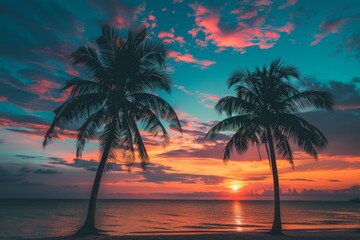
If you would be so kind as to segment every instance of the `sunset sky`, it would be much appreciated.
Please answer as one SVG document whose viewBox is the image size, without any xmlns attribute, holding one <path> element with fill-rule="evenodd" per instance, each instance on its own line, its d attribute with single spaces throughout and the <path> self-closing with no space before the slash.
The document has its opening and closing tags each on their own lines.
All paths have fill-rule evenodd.
<svg viewBox="0 0 360 240">
<path fill-rule="evenodd" d="M 192 1 L 180 0 L 118 1 L 73 0 L 51 1 L 0 1 L 0 125 L 0 198 L 88 198 L 99 158 L 97 141 L 90 142 L 85 149 L 82 159 L 75 159 L 75 142 L 76 126 L 71 126 L 55 141 L 44 150 L 41 145 L 44 133 L 53 117 L 52 111 L 66 99 L 66 94 L 57 91 L 69 79 L 80 74 L 80 68 L 72 66 L 69 56 L 78 46 L 85 45 L 95 47 L 95 41 L 101 32 L 101 24 L 108 23 L 122 30 L 125 36 L 127 28 L 143 25 L 148 26 L 149 37 L 154 40 L 164 40 L 170 49 L 167 66 L 174 83 L 171 94 L 158 93 L 175 108 L 183 126 L 183 135 L 171 130 L 171 144 L 164 149 L 156 138 L 147 140 L 147 147 L 152 163 L 144 173 L 140 168 L 135 168 L 129 173 L 121 160 L 112 163 L 102 181 L 100 198 L 246 199 L 272 199 L 272 179 L 268 161 L 264 153 L 260 162 L 256 148 L 241 156 L 234 154 L 229 163 L 225 165 L 222 160 L 222 151 L 229 136 L 223 134 L 214 142 L 204 141 L 204 135 L 215 122 L 226 117 L 216 114 L 213 107 L 220 98 L 234 93 L 226 87 L 226 80 L 233 71 L 240 68 L 252 69 L 257 65 L 269 64 L 274 58 L 280 58 L 300 69 L 302 80 L 295 83 L 301 89 L 331 90 L 336 100 L 336 110 L 332 112 L 308 112 L 302 115 L 321 130 L 329 140 L 328 149 L 321 153 L 317 162 L 295 147 L 295 171 L 286 160 L 278 159 L 280 183 L 283 199 L 330 200 L 347 200 L 360 195 L 360 2 L 356 0 L 329 1 L 297 0 Z"/>
</svg>

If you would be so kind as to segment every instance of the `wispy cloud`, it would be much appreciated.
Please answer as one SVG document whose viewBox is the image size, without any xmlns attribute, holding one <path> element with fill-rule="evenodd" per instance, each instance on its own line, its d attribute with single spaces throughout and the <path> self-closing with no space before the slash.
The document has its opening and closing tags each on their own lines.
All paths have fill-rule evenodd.
<svg viewBox="0 0 360 240">
<path fill-rule="evenodd" d="M 320 43 L 323 39 L 332 34 L 334 34 L 338 33 L 343 26 L 350 21 L 360 19 L 360 14 L 357 14 L 352 16 L 346 17 L 342 17 L 334 19 L 330 19 L 330 18 L 324 20 L 320 25 L 320 29 L 318 33 L 314 35 L 314 40 L 309 45 L 314 46 Z"/>
<path fill-rule="evenodd" d="M 174 59 L 177 62 L 193 63 L 199 66 L 203 69 L 204 69 L 215 64 L 216 63 L 215 61 L 207 60 L 200 60 L 196 58 L 191 54 L 189 53 L 181 54 L 180 52 L 174 51 L 170 51 L 168 55 L 169 57 Z"/>
</svg>

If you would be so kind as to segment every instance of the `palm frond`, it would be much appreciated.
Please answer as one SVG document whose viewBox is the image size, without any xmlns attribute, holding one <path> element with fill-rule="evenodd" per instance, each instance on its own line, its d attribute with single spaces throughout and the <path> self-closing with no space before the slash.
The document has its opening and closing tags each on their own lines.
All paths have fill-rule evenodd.
<svg viewBox="0 0 360 240">
<path fill-rule="evenodd" d="M 105 152 L 106 154 L 107 152 L 107 158 L 111 160 L 115 160 L 117 155 L 116 153 L 120 148 L 122 144 L 122 140 L 120 130 L 118 118 L 117 116 L 111 116 L 110 114 L 109 119 L 109 123 L 106 124 L 100 134 L 99 139 L 99 147 L 100 153 L 103 157 Z"/>
<path fill-rule="evenodd" d="M 81 47 L 80 47 L 71 54 L 71 58 L 73 62 L 75 65 L 79 65 L 79 64 L 83 66 L 83 72 L 89 80 L 90 79 L 96 81 L 100 81 L 109 80 L 108 74 L 105 70 L 103 65 L 99 59 L 96 50 L 92 48 L 83 46 Z"/>
<path fill-rule="evenodd" d="M 253 116 L 251 115 L 240 115 L 236 116 L 233 116 L 221 121 L 211 128 L 205 136 L 205 139 L 214 139 L 216 135 L 217 134 L 221 132 L 232 131 L 236 130 L 247 124 L 253 120 Z"/>
<path fill-rule="evenodd" d="M 145 106 L 152 111 L 158 116 L 160 117 L 172 125 L 177 130 L 182 133 L 181 125 L 177 115 L 175 111 L 171 106 L 170 104 L 160 97 L 156 95 L 148 93 L 136 93 L 131 96 L 133 96 L 135 100 L 135 104 L 139 103 Z"/>
<path fill-rule="evenodd" d="M 148 68 L 143 71 L 137 73 L 135 77 L 133 79 L 129 79 L 126 84 L 127 89 L 132 92 L 138 92 L 149 91 L 153 92 L 156 90 L 164 90 L 168 93 L 172 92 L 171 91 L 171 87 L 172 83 L 171 76 L 165 70 L 157 68 Z"/>
<path fill-rule="evenodd" d="M 136 123 L 132 117 L 129 117 L 129 125 L 134 135 L 134 142 L 137 147 L 138 156 L 141 161 L 141 165 L 144 170 L 149 163 L 150 159 L 147 153 L 147 151 L 143 141 L 142 137 L 136 124 Z"/>
<path fill-rule="evenodd" d="M 220 114 L 224 112 L 227 116 L 231 116 L 234 114 L 248 114 L 253 113 L 257 107 L 258 106 L 253 103 L 238 97 L 231 96 L 227 96 L 225 97 L 220 99 L 216 105 L 215 105 L 214 109 Z M 247 99 L 246 95 L 244 98 Z"/>
<path fill-rule="evenodd" d="M 223 159 L 225 162 L 229 160 L 231 155 L 232 149 L 234 149 L 235 148 L 238 154 L 242 154 L 248 150 L 249 144 L 250 143 L 258 143 L 257 135 L 256 133 L 257 127 L 254 122 L 249 121 L 240 127 L 230 139 L 226 145 L 224 149 L 224 152 Z"/>
<path fill-rule="evenodd" d="M 278 153 L 279 154 L 285 159 L 289 160 L 290 163 L 293 169 L 294 169 L 293 153 L 290 145 L 288 137 L 282 133 L 279 129 L 276 128 L 272 130 L 274 132 L 273 136 L 276 144 L 275 147 Z"/>
<path fill-rule="evenodd" d="M 229 89 L 234 86 L 244 85 L 248 87 L 248 89 L 258 95 L 260 94 L 259 86 L 259 82 L 257 77 L 256 74 L 255 74 L 251 72 L 247 69 L 240 69 L 242 70 L 235 71 L 230 77 L 227 82 L 228 86 Z"/>
<path fill-rule="evenodd" d="M 77 157 L 81 157 L 86 141 L 88 141 L 92 139 L 97 135 L 100 128 L 106 123 L 105 120 L 107 116 L 105 108 L 103 107 L 89 117 L 84 123 L 78 130 L 77 140 L 76 147 L 76 155 Z"/>
<path fill-rule="evenodd" d="M 131 115 L 136 121 L 140 123 L 144 130 L 149 132 L 150 133 L 155 137 L 160 137 L 163 141 L 163 146 L 165 146 L 170 143 L 170 137 L 165 128 L 157 116 L 147 107 L 137 102 L 136 104 L 132 103 L 128 105 L 129 110 L 131 113 Z"/>
<path fill-rule="evenodd" d="M 114 66 L 114 59 L 116 58 L 116 54 L 119 48 L 120 48 L 125 44 L 125 40 L 120 36 L 119 30 L 114 27 L 112 27 L 108 25 L 103 25 L 102 28 L 102 34 L 96 41 L 97 44 L 100 50 L 100 57 L 104 66 L 109 69 L 113 68 Z"/>
<path fill-rule="evenodd" d="M 127 111 L 124 111 L 119 114 L 119 124 L 121 131 L 121 140 L 122 142 L 120 146 L 118 147 L 122 152 L 123 159 L 125 160 L 128 167 L 129 172 L 134 165 L 135 161 L 135 152 L 133 138 L 133 133 L 130 125 L 131 123 Z"/>
<path fill-rule="evenodd" d="M 286 99 L 281 102 L 282 107 L 288 111 L 289 112 L 300 112 L 308 110 L 315 110 L 319 109 L 326 110 L 333 110 L 334 104 L 334 100 L 332 94 L 326 91 L 322 91 L 308 90 L 309 91 L 304 91 L 296 94 Z"/>
<path fill-rule="evenodd" d="M 321 131 L 311 124 L 304 119 L 298 116 L 290 114 L 280 114 L 276 125 L 283 133 L 284 135 L 288 136 L 294 140 L 299 146 L 303 148 L 305 152 L 306 152 L 316 159 L 317 159 L 318 155 L 318 151 L 325 149 L 327 146 L 328 142 L 325 136 L 321 132 Z"/>
<path fill-rule="evenodd" d="M 67 81 L 66 82 L 66 86 L 61 89 L 60 90 L 60 91 L 64 91 L 68 89 L 71 89 L 70 97 L 74 97 L 80 95 L 90 93 L 104 93 L 109 91 L 110 90 L 109 86 L 107 86 L 98 82 L 96 82 L 79 78 L 74 78 Z"/>
<path fill-rule="evenodd" d="M 44 137 L 43 146 L 44 148 L 54 138 L 58 136 L 56 132 L 57 128 L 63 129 L 67 125 L 71 123 L 81 121 L 84 117 L 89 116 L 93 112 L 99 109 L 103 104 L 107 96 L 103 94 L 90 93 L 71 98 L 69 99 L 59 107 L 54 110 L 55 116 L 52 123 L 46 133 Z"/>
</svg>

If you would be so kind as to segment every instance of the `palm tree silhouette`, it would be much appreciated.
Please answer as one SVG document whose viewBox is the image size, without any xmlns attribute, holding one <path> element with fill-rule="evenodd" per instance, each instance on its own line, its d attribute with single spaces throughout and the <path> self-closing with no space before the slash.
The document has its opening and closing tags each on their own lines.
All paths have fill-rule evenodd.
<svg viewBox="0 0 360 240">
<path fill-rule="evenodd" d="M 246 152 L 250 144 L 255 145 L 258 149 L 261 145 L 265 146 L 273 176 L 274 194 L 274 218 L 271 233 L 277 234 L 281 234 L 282 230 L 280 207 L 279 183 L 276 160 L 275 149 L 282 158 L 289 160 L 292 167 L 294 167 L 293 154 L 289 140 L 291 140 L 314 158 L 317 159 L 318 155 L 318 151 L 324 149 L 327 145 L 327 140 L 320 130 L 308 122 L 297 113 L 316 109 L 329 110 L 333 110 L 334 102 L 332 96 L 329 92 L 309 90 L 300 92 L 290 82 L 291 78 L 299 79 L 299 72 L 294 66 L 284 66 L 280 60 L 273 60 L 269 67 L 257 68 L 252 72 L 247 69 L 237 71 L 231 75 L 228 81 L 228 88 L 235 88 L 236 96 L 227 96 L 219 100 L 214 109 L 220 114 L 226 113 L 228 118 L 218 123 L 210 129 L 205 137 L 212 139 L 220 132 L 235 131 L 235 133 L 230 139 L 225 147 L 223 157 L 224 161 L 228 161 L 234 147 L 239 154 Z"/>
<path fill-rule="evenodd" d="M 96 41 L 98 50 L 89 47 L 81 46 L 70 55 L 74 64 L 82 66 L 84 78 L 76 78 L 69 80 L 63 90 L 71 89 L 70 96 L 61 106 L 54 110 L 55 116 L 45 136 L 43 143 L 44 148 L 53 138 L 57 137 L 57 131 L 74 122 L 82 122 L 82 126 L 78 129 L 76 149 L 76 156 L 80 157 L 87 141 L 95 138 L 99 139 L 101 157 L 92 189 L 86 220 L 82 227 L 77 231 L 76 235 L 96 234 L 100 232 L 95 226 L 95 217 L 96 203 L 102 174 L 108 160 L 115 160 L 118 152 L 119 152 L 129 168 L 134 165 L 136 150 L 141 161 L 141 165 L 144 169 L 150 160 L 140 131 L 142 129 L 154 136 L 162 139 L 164 146 L 169 143 L 169 136 L 160 119 L 163 119 L 181 132 L 181 127 L 177 115 L 172 107 L 163 99 L 154 93 L 155 90 L 164 90 L 170 94 L 171 80 L 165 68 L 165 62 L 167 51 L 162 42 L 151 41 L 147 36 L 146 28 L 129 31 L 126 39 L 120 36 L 119 31 L 105 24 L 102 28 L 102 34 Z"/>
</svg>

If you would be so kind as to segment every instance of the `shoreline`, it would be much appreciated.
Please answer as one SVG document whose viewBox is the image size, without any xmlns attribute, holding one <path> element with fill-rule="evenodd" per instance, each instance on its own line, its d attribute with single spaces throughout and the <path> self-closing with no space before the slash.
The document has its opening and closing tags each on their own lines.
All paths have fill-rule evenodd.
<svg viewBox="0 0 360 240">
<path fill-rule="evenodd" d="M 247 240 L 314 240 L 323 240 L 327 239 L 332 240 L 356 240 L 360 239 L 360 229 L 356 228 L 350 229 L 342 229 L 326 230 L 322 229 L 302 230 L 285 230 L 283 235 L 273 235 L 267 232 L 197 232 L 166 234 L 160 234 L 152 235 L 148 234 L 136 235 L 127 235 L 117 236 L 101 235 L 81 237 L 65 236 L 46 238 L 38 238 L 37 240 L 51 239 L 52 240 L 74 240 L 78 239 L 101 240 L 109 239 L 110 240 L 169 240 L 167 239 L 176 240 L 232 240 L 236 239 Z"/>
</svg>

